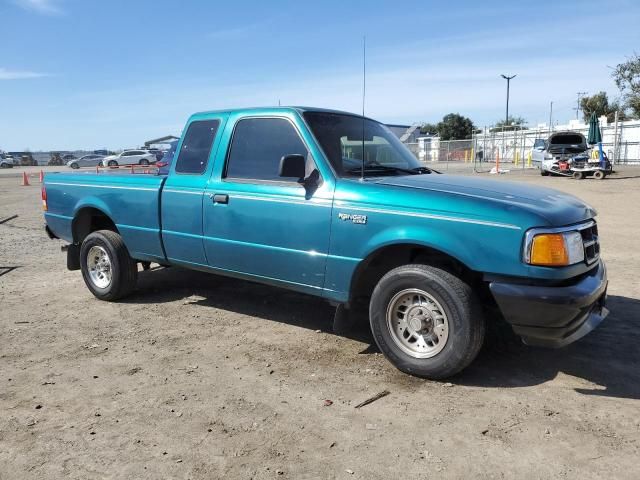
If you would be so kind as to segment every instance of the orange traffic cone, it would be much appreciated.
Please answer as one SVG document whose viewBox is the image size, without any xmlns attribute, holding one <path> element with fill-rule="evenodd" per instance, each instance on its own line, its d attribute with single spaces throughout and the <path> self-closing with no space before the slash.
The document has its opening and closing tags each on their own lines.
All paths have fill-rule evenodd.
<svg viewBox="0 0 640 480">
<path fill-rule="evenodd" d="M 22 186 L 30 186 L 30 184 L 26 172 L 23 172 L 22 181 L 21 187 Z"/>
<path fill-rule="evenodd" d="M 42 184 L 44 179 L 44 174 L 42 170 L 40 170 L 39 177 L 39 183 Z"/>
</svg>

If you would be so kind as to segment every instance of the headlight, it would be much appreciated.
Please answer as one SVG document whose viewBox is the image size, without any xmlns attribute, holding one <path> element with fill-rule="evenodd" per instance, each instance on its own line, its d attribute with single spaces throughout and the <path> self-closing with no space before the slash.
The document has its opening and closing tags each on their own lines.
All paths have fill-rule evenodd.
<svg viewBox="0 0 640 480">
<path fill-rule="evenodd" d="M 549 233 L 530 231 L 527 235 L 525 243 L 524 259 L 526 263 L 533 265 L 544 266 L 566 266 L 575 264 L 584 261 L 584 248 L 581 234 L 577 231 L 570 231 L 554 233 Z"/>
</svg>

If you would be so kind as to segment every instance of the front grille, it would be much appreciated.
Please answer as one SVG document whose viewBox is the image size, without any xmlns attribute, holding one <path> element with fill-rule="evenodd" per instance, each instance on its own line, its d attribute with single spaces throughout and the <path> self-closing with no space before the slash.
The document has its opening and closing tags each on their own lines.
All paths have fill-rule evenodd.
<svg viewBox="0 0 640 480">
<path fill-rule="evenodd" d="M 579 230 L 582 237 L 586 264 L 592 264 L 599 258 L 600 252 L 600 248 L 597 225 L 595 222 L 591 222 Z"/>
</svg>

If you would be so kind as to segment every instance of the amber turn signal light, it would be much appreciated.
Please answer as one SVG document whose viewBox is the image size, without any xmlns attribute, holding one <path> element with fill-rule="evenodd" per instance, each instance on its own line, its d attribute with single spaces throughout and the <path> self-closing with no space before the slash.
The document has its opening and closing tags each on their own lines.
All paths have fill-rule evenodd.
<svg viewBox="0 0 640 480">
<path fill-rule="evenodd" d="M 530 263 L 534 265 L 549 266 L 564 266 L 569 264 L 569 256 L 565 242 L 564 235 L 560 233 L 554 233 L 552 234 L 539 234 L 534 237 L 531 246 Z"/>
</svg>

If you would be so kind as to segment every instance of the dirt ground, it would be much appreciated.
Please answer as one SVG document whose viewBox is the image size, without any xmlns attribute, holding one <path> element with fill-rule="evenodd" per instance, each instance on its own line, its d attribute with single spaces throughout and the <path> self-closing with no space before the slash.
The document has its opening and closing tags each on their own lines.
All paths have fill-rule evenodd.
<svg viewBox="0 0 640 480">
<path fill-rule="evenodd" d="M 623 171 L 604 181 L 543 178 L 533 172 L 504 174 L 500 179 L 551 186 L 583 198 L 598 210 L 603 255 L 609 268 L 609 318 L 593 333 L 563 350 L 532 349 L 516 343 L 485 348 L 471 367 L 447 383 L 425 381 L 399 373 L 378 352 L 365 327 L 342 337 L 331 333 L 333 309 L 319 299 L 241 281 L 171 268 L 140 272 L 138 292 L 120 304 L 97 301 L 85 287 L 79 272 L 67 272 L 60 241 L 50 241 L 44 233 L 38 186 L 20 187 L 14 176 L 0 178 L 0 220 L 18 214 L 0 226 L 0 479 L 54 478 L 331 479 L 523 478 L 638 479 L 640 470 L 640 169 Z M 359 410 L 353 406 L 384 389 L 391 394 Z"/>
</svg>

